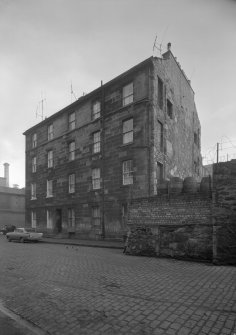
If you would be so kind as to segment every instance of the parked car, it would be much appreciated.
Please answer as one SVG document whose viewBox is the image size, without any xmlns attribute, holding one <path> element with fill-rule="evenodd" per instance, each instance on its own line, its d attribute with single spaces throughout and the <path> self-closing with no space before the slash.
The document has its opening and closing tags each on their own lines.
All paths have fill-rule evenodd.
<svg viewBox="0 0 236 335">
<path fill-rule="evenodd" d="M 17 228 L 13 231 L 15 232 L 8 232 L 6 235 L 7 240 L 10 242 L 13 240 L 17 240 L 23 243 L 23 242 L 30 241 L 38 242 L 38 241 L 42 240 L 43 234 L 44 233 L 39 233 L 34 231 L 33 229 L 21 228 Z"/>
<path fill-rule="evenodd" d="M 0 229 L 0 232 L 4 235 L 5 235 L 9 232 L 12 232 L 17 228 L 13 225 L 5 225 L 4 227 Z"/>
</svg>

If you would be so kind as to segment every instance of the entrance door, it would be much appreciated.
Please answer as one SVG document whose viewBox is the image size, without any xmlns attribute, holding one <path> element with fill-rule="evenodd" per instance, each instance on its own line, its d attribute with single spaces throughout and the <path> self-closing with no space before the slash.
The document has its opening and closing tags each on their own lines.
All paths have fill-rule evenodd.
<svg viewBox="0 0 236 335">
<path fill-rule="evenodd" d="M 62 210 L 60 209 L 56 209 L 56 229 L 58 233 L 61 233 L 62 229 Z"/>
</svg>

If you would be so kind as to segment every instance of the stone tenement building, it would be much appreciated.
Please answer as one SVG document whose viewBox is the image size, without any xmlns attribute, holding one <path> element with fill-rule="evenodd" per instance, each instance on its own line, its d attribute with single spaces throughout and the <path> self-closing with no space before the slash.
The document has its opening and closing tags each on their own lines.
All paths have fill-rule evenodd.
<svg viewBox="0 0 236 335">
<path fill-rule="evenodd" d="M 0 226 L 1 228 L 7 225 L 14 225 L 18 227 L 25 225 L 25 189 L 19 189 L 16 187 L 9 187 L 9 164 L 4 162 L 4 177 L 0 177 Z"/>
<path fill-rule="evenodd" d="M 157 185 L 161 180 L 173 177 L 199 176 L 201 164 L 200 143 L 200 125 L 194 101 L 194 94 L 189 81 L 173 55 L 169 47 L 161 58 L 151 57 L 81 98 L 23 133 L 26 137 L 26 223 L 43 231 L 55 233 L 73 233 L 77 236 L 95 238 L 121 236 L 126 229 L 127 204 L 130 199 L 141 196 L 151 196 L 156 194 Z"/>
</svg>

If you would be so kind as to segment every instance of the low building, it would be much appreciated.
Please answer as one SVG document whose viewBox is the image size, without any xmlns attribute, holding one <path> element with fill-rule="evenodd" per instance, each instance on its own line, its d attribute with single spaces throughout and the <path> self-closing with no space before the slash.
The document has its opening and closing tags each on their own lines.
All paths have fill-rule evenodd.
<svg viewBox="0 0 236 335">
<path fill-rule="evenodd" d="M 30 226 L 37 227 L 46 233 L 71 233 L 78 237 L 100 238 L 121 236 L 126 230 L 127 203 L 132 199 L 141 196 L 151 196 L 157 194 L 157 185 L 164 179 L 168 180 L 174 177 L 184 178 L 188 176 L 199 178 L 202 161 L 200 151 L 201 129 L 194 100 L 194 92 L 188 79 L 173 55 L 169 46 L 162 58 L 151 57 L 110 81 L 29 129 L 24 134 L 26 138 L 26 223 Z"/>
<path fill-rule="evenodd" d="M 0 226 L 1 228 L 7 225 L 13 225 L 17 227 L 21 227 L 25 225 L 25 189 L 19 189 L 16 187 L 9 187 L 9 164 L 4 162 L 4 177 L 0 177 Z"/>
</svg>

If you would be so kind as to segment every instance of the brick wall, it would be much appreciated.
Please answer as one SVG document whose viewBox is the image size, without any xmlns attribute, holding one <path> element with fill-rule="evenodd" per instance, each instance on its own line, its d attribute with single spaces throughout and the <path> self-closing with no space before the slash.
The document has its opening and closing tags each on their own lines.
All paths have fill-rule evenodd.
<svg viewBox="0 0 236 335">
<path fill-rule="evenodd" d="M 236 263 L 236 160 L 232 160 L 229 162 L 224 162 L 213 165 L 213 188 L 214 206 L 213 210 L 214 228 L 214 263 Z"/>
<path fill-rule="evenodd" d="M 212 201 L 210 197 L 199 194 L 193 194 L 161 195 L 148 198 L 142 198 L 134 200 L 129 204 L 129 211 L 128 222 L 129 226 L 136 226 L 144 224 L 151 228 L 153 233 L 158 236 L 157 253 L 161 256 L 184 257 L 191 258 L 208 259 L 212 259 L 212 234 L 211 211 Z"/>
</svg>

